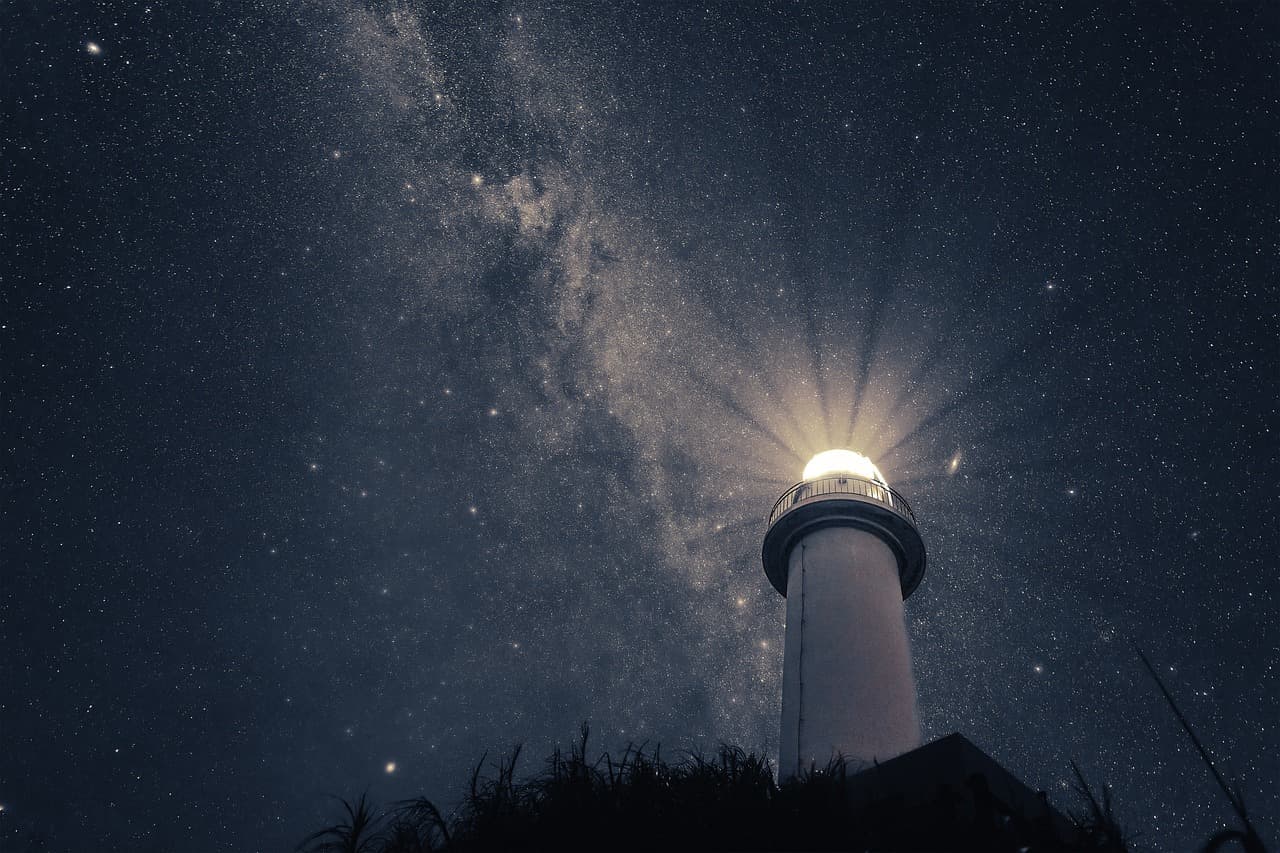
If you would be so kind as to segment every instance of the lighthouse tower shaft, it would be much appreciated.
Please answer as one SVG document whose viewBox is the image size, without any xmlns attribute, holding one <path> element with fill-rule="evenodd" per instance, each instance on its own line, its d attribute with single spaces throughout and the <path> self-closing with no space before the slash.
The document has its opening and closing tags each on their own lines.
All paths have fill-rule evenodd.
<svg viewBox="0 0 1280 853">
<path fill-rule="evenodd" d="M 851 476 L 806 481 L 790 489 L 774 507 L 764 545 L 764 564 L 771 581 L 787 598 L 779 777 L 784 780 L 840 756 L 853 763 L 883 761 L 918 747 L 921 739 L 903 603 L 919 581 L 924 569 L 924 548 L 907 501 L 883 483 Z"/>
<path fill-rule="evenodd" d="M 779 768 L 783 778 L 816 766 L 822 769 L 833 756 L 841 755 L 852 761 L 884 760 L 920 746 L 920 733 L 897 561 L 890 548 L 876 534 L 850 527 L 830 526 L 807 534 L 790 553 L 787 592 L 787 607 Z"/>
</svg>

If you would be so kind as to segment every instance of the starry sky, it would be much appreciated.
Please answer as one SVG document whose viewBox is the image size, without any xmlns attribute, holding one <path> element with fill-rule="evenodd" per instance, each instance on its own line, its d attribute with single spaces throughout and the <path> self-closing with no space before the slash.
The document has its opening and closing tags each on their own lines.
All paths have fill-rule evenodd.
<svg viewBox="0 0 1280 853">
<path fill-rule="evenodd" d="M 1268 2 L 1099 4 L 455 4 L 363 1 L 45 4 L 19 0 L 1 10 L 3 255 L 0 324 L 4 453 L 0 605 L 0 849 L 211 850 L 287 849 L 332 814 L 331 794 L 456 801 L 474 762 L 525 742 L 528 769 L 589 719 L 597 747 L 659 741 L 667 753 L 724 742 L 777 750 L 784 605 L 759 565 L 766 512 L 816 451 L 845 446 L 868 454 L 917 510 L 930 568 L 906 607 L 926 739 L 959 730 L 1025 781 L 1071 806 L 1069 761 L 1113 788 L 1121 819 L 1147 848 L 1187 848 L 1232 818 L 1133 651 L 1143 647 L 1276 844 L 1280 806 L 1280 507 L 1277 503 L 1280 12 Z"/>
</svg>

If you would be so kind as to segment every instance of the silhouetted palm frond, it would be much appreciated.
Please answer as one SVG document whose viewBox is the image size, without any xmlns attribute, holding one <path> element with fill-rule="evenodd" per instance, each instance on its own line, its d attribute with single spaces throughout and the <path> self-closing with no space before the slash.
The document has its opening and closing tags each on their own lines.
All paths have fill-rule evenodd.
<svg viewBox="0 0 1280 853">
<path fill-rule="evenodd" d="M 392 812 L 392 823 L 386 834 L 386 842 L 380 853 L 426 853 L 447 848 L 451 840 L 447 820 L 431 800 L 423 797 L 398 802 Z"/>
<path fill-rule="evenodd" d="M 337 798 L 345 811 L 345 819 L 315 832 L 299 843 L 296 849 L 300 853 L 380 853 L 383 849 L 379 826 L 384 820 L 367 800 L 367 791 L 353 803 L 345 799 Z"/>
</svg>

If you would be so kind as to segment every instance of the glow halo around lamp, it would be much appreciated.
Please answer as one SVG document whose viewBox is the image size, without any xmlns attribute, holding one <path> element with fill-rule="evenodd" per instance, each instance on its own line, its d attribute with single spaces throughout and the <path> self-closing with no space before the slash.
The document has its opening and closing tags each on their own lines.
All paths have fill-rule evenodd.
<svg viewBox="0 0 1280 853">
<path fill-rule="evenodd" d="M 832 449 L 817 454 L 806 465 L 803 472 L 803 479 L 807 481 L 824 477 L 832 474 L 847 473 L 888 486 L 887 482 L 879 470 L 869 458 L 857 452 L 845 449 Z"/>
</svg>

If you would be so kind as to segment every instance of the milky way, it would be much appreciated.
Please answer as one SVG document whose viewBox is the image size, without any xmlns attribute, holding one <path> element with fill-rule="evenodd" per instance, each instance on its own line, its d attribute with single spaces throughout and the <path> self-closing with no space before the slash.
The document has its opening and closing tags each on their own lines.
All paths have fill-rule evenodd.
<svg viewBox="0 0 1280 853">
<path fill-rule="evenodd" d="M 10 12 L 4 221 L 11 240 L 3 318 L 6 462 L 0 686 L 0 847 L 232 850 L 290 846 L 326 819 L 329 793 L 456 800 L 475 762 L 521 743 L 536 757 L 589 721 L 601 749 L 647 740 L 673 755 L 725 741 L 777 752 L 784 602 L 766 581 L 758 556 L 767 511 L 815 452 L 838 446 L 865 452 L 914 506 L 929 554 L 928 573 L 906 606 L 926 740 L 959 730 L 1019 776 L 1071 808 L 1070 761 L 1112 788 L 1123 823 L 1156 848 L 1199 844 L 1231 817 L 1134 654 L 1144 648 L 1275 839 L 1277 810 L 1276 453 L 1276 11 L 1265 8 L 951 12 L 894 4 L 860 10 L 759 6 L 559 7 L 300 3 L 240 14 L 147 8 Z"/>
</svg>

